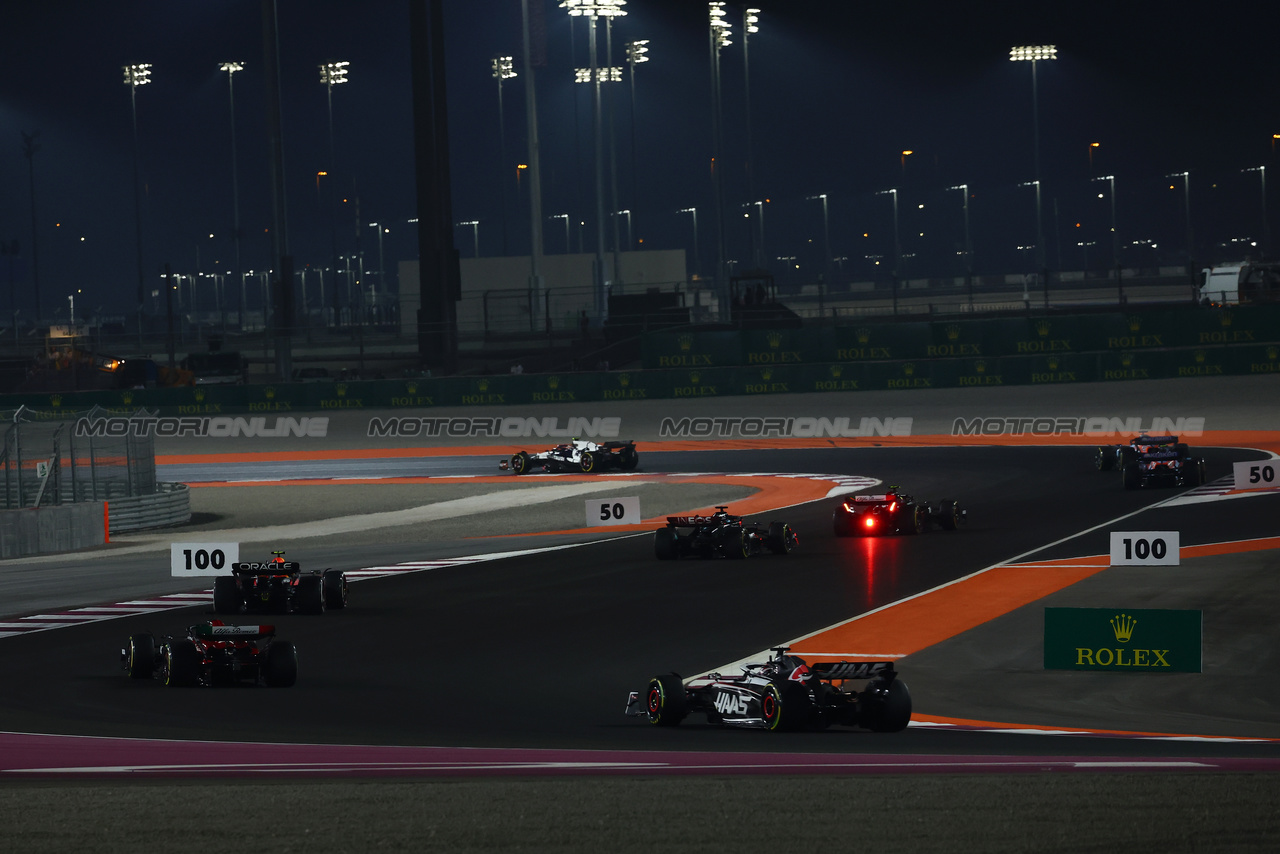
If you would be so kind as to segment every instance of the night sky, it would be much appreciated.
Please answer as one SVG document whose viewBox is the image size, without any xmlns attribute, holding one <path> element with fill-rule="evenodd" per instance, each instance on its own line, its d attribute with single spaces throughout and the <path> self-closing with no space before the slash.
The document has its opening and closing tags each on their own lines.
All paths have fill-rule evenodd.
<svg viewBox="0 0 1280 854">
<path fill-rule="evenodd" d="M 1260 174 L 1243 169 L 1265 165 L 1278 182 L 1273 134 L 1280 133 L 1280 70 L 1275 7 L 1243 2 L 980 3 L 760 0 L 760 30 L 749 41 L 750 133 L 754 158 L 748 191 L 746 102 L 741 31 L 743 4 L 727 4 L 733 44 L 721 52 L 727 257 L 747 267 L 753 250 L 749 202 L 765 199 L 763 256 L 784 285 L 812 281 L 823 265 L 821 205 L 805 196 L 828 193 L 836 281 L 882 277 L 894 246 L 891 199 L 876 192 L 898 187 L 905 276 L 959 276 L 963 223 L 959 183 L 969 184 L 975 267 L 982 274 L 1029 271 L 1036 234 L 1033 190 L 1017 185 L 1034 178 L 1031 67 L 1007 60 L 1012 44 L 1055 43 L 1059 59 L 1037 65 L 1047 263 L 1051 270 L 1107 266 L 1110 254 L 1110 185 L 1090 177 L 1114 175 L 1119 239 L 1156 244 L 1124 249 L 1126 265 L 1186 264 L 1183 184 L 1165 176 L 1189 169 L 1195 261 L 1200 264 L 1257 253 L 1229 240 L 1259 240 L 1264 226 Z M 34 165 L 40 280 L 46 319 L 78 290 L 77 314 L 131 312 L 136 284 L 131 95 L 120 66 L 152 62 L 152 83 L 136 90 L 145 270 L 155 288 L 165 262 L 181 273 L 226 273 L 233 268 L 230 103 L 224 60 L 246 64 L 233 79 L 244 271 L 270 265 L 270 213 L 260 3 L 254 0 L 10 3 L 0 33 L 0 241 L 20 254 L 0 256 L 0 284 L 14 278 L 16 307 L 33 316 L 30 163 Z M 335 231 L 340 254 L 363 250 L 367 270 L 378 266 L 375 221 L 389 228 L 382 245 L 390 285 L 398 260 L 416 257 L 414 171 L 407 2 L 278 1 L 290 245 L 299 268 L 330 265 Z M 633 236 L 643 249 L 693 248 L 689 206 L 698 207 L 701 266 L 709 272 L 715 258 L 707 6 L 699 0 L 630 0 L 613 26 L 614 65 L 623 65 L 624 42 L 649 38 L 650 60 L 636 69 L 634 106 L 628 76 L 611 88 L 620 209 L 632 210 Z M 454 220 L 478 220 L 481 255 L 522 254 L 529 250 L 527 181 L 516 182 L 526 140 L 519 0 L 454 0 L 445 4 Z M 544 215 L 569 213 L 594 251 L 591 87 L 573 83 L 573 67 L 587 65 L 586 26 L 549 0 L 529 0 L 545 22 L 545 64 L 537 68 Z M 334 164 L 318 193 L 316 172 L 329 169 L 329 111 L 317 64 L 350 61 L 350 83 L 333 88 Z M 518 77 L 503 84 L 506 159 L 500 155 L 497 88 L 489 60 L 515 54 Z M 547 219 L 544 251 L 565 251 L 564 221 Z M 453 232 L 462 256 L 473 254 L 473 229 Z M 35 132 L 39 149 L 29 163 L 21 134 Z M 336 226 L 328 216 L 326 192 L 337 196 Z"/>
</svg>

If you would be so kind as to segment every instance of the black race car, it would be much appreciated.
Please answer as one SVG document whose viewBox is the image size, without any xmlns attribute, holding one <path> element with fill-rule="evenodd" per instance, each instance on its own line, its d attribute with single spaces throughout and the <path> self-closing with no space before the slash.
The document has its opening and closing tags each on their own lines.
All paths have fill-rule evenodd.
<svg viewBox="0 0 1280 854">
<path fill-rule="evenodd" d="M 798 537 L 789 525 L 781 522 L 771 522 L 767 528 L 745 524 L 742 517 L 727 514 L 727 506 L 717 506 L 716 513 L 709 516 L 668 516 L 666 527 L 656 530 L 654 538 L 655 557 L 664 560 L 691 557 L 711 558 L 716 557 L 739 559 L 766 552 L 785 555 L 798 547 Z"/>
<path fill-rule="evenodd" d="M 232 564 L 232 576 L 216 576 L 213 593 L 215 611 L 220 614 L 236 614 L 249 612 L 321 614 L 327 609 L 343 609 L 347 603 L 347 582 L 343 571 L 335 569 L 303 573 L 298 562 L 284 560 L 282 551 L 274 551 L 272 560 L 261 562 L 237 562 Z"/>
<path fill-rule="evenodd" d="M 954 499 L 931 502 L 919 501 L 892 486 L 889 492 L 882 494 L 848 496 L 833 513 L 833 529 L 836 537 L 871 536 L 895 533 L 914 534 L 923 533 L 935 525 L 951 532 L 967 522 L 967 512 Z"/>
<path fill-rule="evenodd" d="M 1193 457 L 1188 446 L 1178 441 L 1179 437 L 1175 435 L 1148 436 L 1144 434 L 1133 439 L 1126 445 L 1096 447 L 1095 466 L 1099 471 L 1120 470 L 1124 489 L 1134 489 L 1149 486 L 1192 487 L 1198 486 L 1206 481 L 1206 465 L 1203 459 Z"/>
<path fill-rule="evenodd" d="M 913 709 L 909 692 L 890 661 L 820 662 L 810 665 L 781 646 L 767 662 L 744 664 L 742 675 L 726 676 L 716 673 L 685 682 L 675 673 L 653 676 L 644 692 L 630 692 L 626 709 L 627 715 L 644 716 L 654 726 L 676 726 L 691 712 L 704 713 L 710 723 L 728 726 L 771 730 L 820 730 L 832 725 L 856 726 L 878 732 L 899 732 L 907 727 Z M 847 680 L 868 680 L 862 692 L 846 688 Z"/>
<path fill-rule="evenodd" d="M 296 683 L 298 664 L 296 649 L 292 643 L 275 639 L 275 627 L 271 625 L 228 625 L 216 620 L 189 627 L 186 637 L 168 636 L 160 640 L 150 633 L 132 634 L 121 652 L 122 666 L 133 679 L 158 678 L 167 686 L 208 686 L 246 682 L 274 687 L 289 687 Z"/>
<path fill-rule="evenodd" d="M 549 450 L 533 454 L 522 451 L 517 452 L 508 460 L 499 461 L 499 468 L 520 475 L 539 468 L 555 473 L 589 473 L 611 469 L 629 471 L 636 468 L 639 458 L 633 441 L 614 441 L 599 443 L 574 438 L 570 443 L 560 444 Z"/>
</svg>

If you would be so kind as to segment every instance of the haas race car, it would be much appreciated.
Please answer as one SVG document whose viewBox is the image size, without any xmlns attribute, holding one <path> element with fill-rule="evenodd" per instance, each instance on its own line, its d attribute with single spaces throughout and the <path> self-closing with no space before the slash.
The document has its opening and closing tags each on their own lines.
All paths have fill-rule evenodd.
<svg viewBox="0 0 1280 854">
<path fill-rule="evenodd" d="M 741 516 L 727 514 L 727 506 L 718 506 L 715 513 L 709 516 L 671 516 L 667 518 L 667 526 L 654 532 L 654 548 L 656 557 L 662 561 L 686 557 L 741 559 L 766 552 L 783 555 L 790 553 L 798 546 L 798 538 L 789 524 L 772 521 L 767 528 L 745 524 Z"/>
<path fill-rule="evenodd" d="M 282 551 L 274 551 L 272 560 L 261 562 L 237 562 L 232 564 L 232 576 L 216 576 L 214 586 L 214 610 L 220 614 L 237 614 L 249 612 L 322 614 L 327 609 L 343 609 L 347 603 L 347 581 L 343 572 L 336 569 L 303 573 L 298 562 L 284 560 Z"/>
<path fill-rule="evenodd" d="M 685 682 L 675 673 L 653 676 L 644 692 L 630 692 L 626 709 L 628 715 L 645 717 L 655 726 L 676 726 L 691 712 L 703 713 L 712 724 L 774 731 L 793 730 L 821 730 L 833 725 L 854 726 L 878 732 L 897 732 L 907 728 L 913 708 L 907 686 L 897 676 L 892 661 L 853 661 L 820 662 L 810 665 L 781 646 L 767 662 L 743 664 L 741 676 L 714 673 Z M 846 682 L 866 680 L 862 691 L 846 688 Z"/>
<path fill-rule="evenodd" d="M 956 500 L 932 502 L 919 501 L 891 486 L 889 493 L 872 495 L 859 495 L 847 497 L 833 513 L 833 529 L 836 537 L 871 536 L 896 533 L 907 534 L 920 534 L 935 525 L 951 532 L 967 522 L 967 510 L 961 508 Z"/>
<path fill-rule="evenodd" d="M 1095 454 L 1095 467 L 1100 471 L 1120 470 L 1124 489 L 1134 489 L 1150 486 L 1194 487 L 1206 482 L 1206 468 L 1204 459 L 1193 458 L 1187 445 L 1180 443 L 1176 435 L 1149 436 L 1144 434 L 1133 439 L 1126 445 L 1097 447 Z"/>
<path fill-rule="evenodd" d="M 549 450 L 535 454 L 519 451 L 509 459 L 499 461 L 499 468 L 520 475 L 539 468 L 555 473 L 589 473 L 611 469 L 627 471 L 635 469 L 638 463 L 638 454 L 633 441 L 622 442 L 616 441 L 597 443 L 586 440 L 574 439 L 568 443 L 558 445 Z"/>
<path fill-rule="evenodd" d="M 289 687 L 296 683 L 298 664 L 296 649 L 292 643 L 275 639 L 275 627 L 271 625 L 227 625 L 217 620 L 189 627 L 186 637 L 168 636 L 161 640 L 149 633 L 131 635 L 121 652 L 122 666 L 133 679 L 157 678 L 167 686 L 208 686 L 239 683 L 264 684 L 270 687 Z"/>
</svg>

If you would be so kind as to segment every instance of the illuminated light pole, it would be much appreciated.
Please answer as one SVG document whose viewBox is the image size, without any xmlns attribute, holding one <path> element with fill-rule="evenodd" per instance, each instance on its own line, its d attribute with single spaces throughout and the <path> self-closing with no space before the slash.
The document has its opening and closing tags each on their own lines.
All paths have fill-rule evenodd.
<svg viewBox="0 0 1280 854">
<path fill-rule="evenodd" d="M 1037 65 L 1039 61 L 1057 60 L 1056 46 L 1050 45 L 1012 46 L 1009 61 L 1030 61 L 1032 73 L 1034 156 L 1034 182 L 1037 189 L 1036 204 L 1037 238 L 1036 237 L 1037 260 L 1044 282 L 1047 304 L 1048 278 L 1044 246 L 1042 212 L 1040 190 L 1041 171 L 1040 166 L 1040 142 L 1039 135 Z"/>
<path fill-rule="evenodd" d="M 832 258 L 829 236 L 829 220 L 828 197 L 826 193 L 807 196 L 805 200 L 821 200 L 823 216 L 823 240 L 824 252 L 823 279 L 820 283 L 818 291 L 819 299 L 819 314 L 823 314 L 824 306 L 825 287 L 829 286 Z"/>
<path fill-rule="evenodd" d="M 638 179 L 638 156 L 636 114 L 635 68 L 638 64 L 649 61 L 648 52 L 649 39 L 643 39 L 626 42 L 626 59 L 629 69 L 631 128 L 631 164 L 632 204 L 639 208 Z"/>
<path fill-rule="evenodd" d="M 1100 143 L 1096 142 L 1091 142 L 1088 147 L 1088 154 L 1090 171 L 1092 174 L 1093 168 L 1093 160 L 1094 150 L 1100 147 Z"/>
<path fill-rule="evenodd" d="M 378 222 L 370 222 L 369 227 L 376 228 L 378 239 L 378 255 L 379 259 L 378 270 L 378 280 L 377 291 L 373 293 L 373 303 L 377 305 L 385 302 L 388 291 L 384 283 L 384 254 L 383 235 L 390 230 Z"/>
<path fill-rule="evenodd" d="M 600 16 L 608 18 L 626 14 L 621 8 L 627 0 L 561 0 L 559 7 L 566 9 L 569 15 L 586 17 L 588 21 L 589 54 L 590 66 L 584 78 L 583 69 L 576 69 L 576 82 L 590 82 L 593 86 L 594 139 L 596 204 L 596 256 L 593 273 L 594 308 L 593 327 L 602 328 L 608 316 L 608 283 L 605 278 L 604 259 L 605 237 L 604 166 L 601 88 L 602 75 L 597 60 L 597 21 Z"/>
<path fill-rule="evenodd" d="M 234 74 L 244 69 L 243 63 L 236 61 L 228 61 L 220 64 L 218 68 L 228 74 L 229 111 L 231 138 L 231 152 L 233 207 L 233 226 L 232 230 L 234 259 L 233 270 L 237 275 L 240 271 L 241 260 L 240 251 L 240 242 L 241 234 L 238 187 L 238 164 L 234 102 Z M 239 310 L 242 315 L 244 309 L 243 303 Z M 224 313 L 223 320 L 224 329 L 226 321 Z"/>
<path fill-rule="evenodd" d="M 1044 256 L 1042 244 L 1043 232 L 1040 221 L 1041 201 L 1041 184 L 1038 179 L 1030 182 L 1021 182 L 1018 187 L 1035 187 L 1035 203 L 1037 215 L 1037 241 L 1035 245 L 1036 253 L 1036 263 L 1042 272 L 1042 283 L 1046 308 L 1049 303 L 1049 286 L 1047 272 L 1044 268 Z"/>
<path fill-rule="evenodd" d="M 1184 185 L 1184 209 L 1186 233 L 1187 261 L 1187 271 L 1194 296 L 1196 288 L 1196 276 L 1193 255 L 1193 235 L 1190 203 L 1189 180 L 1189 170 L 1178 173 L 1172 173 L 1165 176 L 1169 178 L 1182 178 Z M 1170 185 L 1170 189 L 1174 189 L 1174 185 Z"/>
<path fill-rule="evenodd" d="M 1262 227 L 1262 237 L 1261 246 L 1262 254 L 1265 258 L 1270 243 L 1267 210 L 1266 182 L 1265 178 L 1266 168 L 1263 164 L 1262 166 L 1244 168 L 1241 172 L 1257 172 L 1260 177 L 1261 201 Z"/>
<path fill-rule="evenodd" d="M 970 311 L 972 312 L 974 307 L 973 276 L 972 251 L 970 235 L 969 196 L 969 189 L 967 184 L 950 186 L 947 190 L 957 190 L 962 192 L 963 204 L 964 236 L 964 247 L 963 252 L 966 263 L 966 286 L 968 294 Z"/>
<path fill-rule="evenodd" d="M 478 227 L 481 221 L 475 220 L 471 221 L 466 221 L 454 223 L 458 227 L 469 226 L 473 228 L 474 253 L 474 257 L 479 258 L 478 243 Z"/>
<path fill-rule="evenodd" d="M 698 242 L 697 207 L 682 208 L 677 212 L 684 213 L 689 213 L 692 215 L 693 235 L 694 275 L 699 278 L 701 277 L 701 270 L 699 258 Z"/>
<path fill-rule="evenodd" d="M 1110 207 L 1111 215 L 1111 228 L 1113 255 L 1113 263 L 1116 273 L 1116 280 L 1120 303 L 1124 302 L 1121 261 L 1119 251 L 1119 243 L 1116 218 L 1115 180 L 1113 175 L 1093 177 L 1092 182 L 1105 181 L 1109 182 Z"/>
<path fill-rule="evenodd" d="M 141 208 L 139 147 L 138 140 L 136 101 L 137 87 L 150 83 L 151 63 L 123 65 L 124 78 L 123 82 L 130 87 L 132 118 L 134 180 L 136 248 L 137 272 L 138 276 L 137 297 L 137 320 L 139 343 L 141 344 L 143 333 L 143 318 L 146 290 L 143 263 L 143 242 Z"/>
<path fill-rule="evenodd" d="M 500 158 L 498 173 L 500 177 L 500 217 L 502 241 L 502 255 L 506 255 L 508 251 L 507 226 L 507 200 L 505 171 L 506 167 L 505 127 L 503 103 L 503 82 L 518 75 L 513 69 L 513 56 L 499 56 L 491 59 L 492 76 L 497 82 L 497 95 L 499 126 Z"/>
<path fill-rule="evenodd" d="M 319 67 L 320 81 L 326 88 L 328 110 L 329 160 L 326 174 L 331 176 L 335 174 L 335 142 L 332 91 L 334 86 L 348 83 L 348 61 L 321 63 Z M 336 224 L 336 201 L 335 182 L 330 183 L 328 212 L 331 230 L 331 251 L 335 276 L 335 285 L 332 289 L 334 304 L 335 324 L 340 316 L 339 299 L 339 290 L 336 284 L 339 257 Z M 350 289 L 348 289 L 348 299 L 350 299 Z"/>
<path fill-rule="evenodd" d="M 632 245 L 632 211 L 627 209 L 612 212 L 616 223 L 617 216 L 625 215 L 627 219 L 627 245 L 629 249 Z"/>
<path fill-rule="evenodd" d="M 898 188 L 892 188 L 887 190 L 877 191 L 876 195 L 891 195 L 893 207 L 894 253 L 894 261 L 891 273 L 892 281 L 893 313 L 897 315 L 898 285 L 899 281 L 901 253 L 899 233 Z"/>
<path fill-rule="evenodd" d="M 726 14 L 723 0 L 712 0 L 708 4 L 712 107 L 712 160 L 711 164 L 716 223 L 716 236 L 717 258 L 715 276 L 718 299 L 718 310 L 722 318 L 728 318 L 730 305 L 726 257 L 725 232 L 725 211 L 722 175 L 723 124 L 720 71 L 720 55 L 723 48 L 730 45 L 731 27 L 723 18 Z"/>
<path fill-rule="evenodd" d="M 567 213 L 564 214 L 552 215 L 547 218 L 552 219 L 563 219 L 565 228 L 566 240 L 566 254 L 570 254 L 572 252 L 570 235 L 570 215 Z"/>
<path fill-rule="evenodd" d="M 753 232 L 752 242 L 755 247 L 753 262 L 757 270 L 764 270 L 764 233 L 763 206 L 767 200 L 756 200 L 745 204 L 741 207 L 748 208 L 755 207 L 757 211 L 757 224 Z M 751 214 L 749 212 L 743 216 L 749 219 Z"/>
<path fill-rule="evenodd" d="M 744 96 L 744 118 L 746 154 L 747 199 L 755 199 L 754 184 L 754 163 L 750 87 L 749 60 L 749 46 L 750 36 L 759 32 L 758 27 L 760 8 L 745 8 L 743 12 L 742 40 L 743 52 Z M 755 265 L 757 269 L 763 269 L 765 256 L 763 241 L 763 219 L 761 206 L 760 243 L 756 246 Z"/>
</svg>

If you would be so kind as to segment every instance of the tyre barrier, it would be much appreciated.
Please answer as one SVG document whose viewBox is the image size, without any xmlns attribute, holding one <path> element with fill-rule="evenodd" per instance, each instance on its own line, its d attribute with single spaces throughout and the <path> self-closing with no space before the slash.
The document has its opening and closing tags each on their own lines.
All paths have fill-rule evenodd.
<svg viewBox="0 0 1280 854">
<path fill-rule="evenodd" d="M 105 541 L 103 501 L 95 501 L 39 507 L 0 511 L 0 558 L 7 559 L 42 554 L 72 551 L 102 545 Z"/>
<path fill-rule="evenodd" d="M 108 504 L 108 513 L 110 533 L 114 534 L 181 524 L 188 522 L 191 516 L 189 487 L 184 483 L 159 482 L 155 493 L 144 495 L 112 499 Z"/>
</svg>

